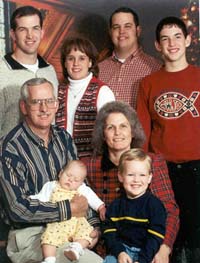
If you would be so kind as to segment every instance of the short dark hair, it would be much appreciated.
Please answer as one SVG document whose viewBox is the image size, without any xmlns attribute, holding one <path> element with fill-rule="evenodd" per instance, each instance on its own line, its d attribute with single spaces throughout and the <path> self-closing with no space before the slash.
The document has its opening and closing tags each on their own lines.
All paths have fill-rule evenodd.
<svg viewBox="0 0 200 263">
<path fill-rule="evenodd" d="M 17 27 L 17 24 L 16 19 L 24 16 L 38 15 L 40 21 L 40 25 L 42 29 L 43 23 L 43 17 L 41 12 L 36 8 L 32 6 L 23 6 L 18 8 L 13 12 L 10 22 L 11 28 L 12 29 L 15 31 Z"/>
<path fill-rule="evenodd" d="M 94 76 L 98 77 L 99 69 L 97 62 L 98 57 L 98 53 L 96 48 L 92 42 L 86 38 L 85 38 L 78 36 L 74 36 L 76 37 L 71 37 L 66 39 L 63 43 L 61 49 L 61 64 L 64 78 L 66 83 L 70 82 L 68 80 L 68 78 L 69 76 L 66 68 L 65 65 L 66 56 L 70 53 L 72 49 L 78 50 L 86 54 L 92 62 L 92 66 L 91 66 L 90 70 L 94 75 Z"/>
<path fill-rule="evenodd" d="M 128 7 L 120 7 L 114 11 L 111 15 L 109 19 L 109 25 L 111 29 L 112 25 L 112 19 L 115 14 L 123 12 L 121 13 L 131 13 L 133 17 L 134 22 L 136 27 L 139 26 L 139 17 L 137 13 L 132 9 Z"/>
<path fill-rule="evenodd" d="M 168 16 L 170 17 L 166 17 L 161 20 L 158 24 L 156 28 L 156 41 L 159 42 L 160 42 L 160 33 L 164 26 L 169 25 L 175 25 L 181 29 L 185 37 L 186 38 L 188 34 L 187 28 L 185 24 L 180 18 L 172 16 Z"/>
</svg>

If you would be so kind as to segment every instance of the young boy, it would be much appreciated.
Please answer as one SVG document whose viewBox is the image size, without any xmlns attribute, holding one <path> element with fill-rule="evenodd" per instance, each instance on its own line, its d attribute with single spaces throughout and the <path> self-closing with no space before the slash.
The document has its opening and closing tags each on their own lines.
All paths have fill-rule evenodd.
<svg viewBox="0 0 200 263">
<path fill-rule="evenodd" d="M 78 260 L 80 256 L 84 253 L 84 248 L 88 247 L 92 239 L 90 235 L 93 229 L 87 221 L 85 217 L 81 217 L 77 218 L 73 217 L 71 219 L 66 221 L 47 224 L 47 227 L 41 239 L 42 248 L 44 259 L 44 263 L 56 263 L 56 247 L 58 247 L 69 241 L 72 241 L 65 249 L 64 253 L 71 261 Z M 80 194 L 84 195 L 87 199 L 90 207 L 96 211 L 100 212 L 100 217 L 103 221 L 105 218 L 105 205 L 89 187 L 84 184 L 87 173 L 86 167 L 83 162 L 77 160 L 73 160 L 60 172 L 59 177 L 59 181 L 55 181 L 47 182 L 43 187 L 39 194 L 35 195 L 31 195 L 30 198 L 34 199 L 38 199 L 41 201 L 46 202 L 50 201 L 55 202 L 61 201 L 66 199 L 71 200 L 76 194 Z"/>
<path fill-rule="evenodd" d="M 188 64 L 186 53 L 187 47 L 189 47 L 191 42 L 191 37 L 188 33 L 185 23 L 180 19 L 176 17 L 166 17 L 159 22 L 156 29 L 156 39 L 155 44 L 156 48 L 161 54 L 165 64 L 163 68 L 142 80 L 138 96 L 137 109 L 139 118 L 143 126 L 147 139 L 145 150 L 149 150 L 154 152 L 163 154 L 167 162 L 169 173 L 177 203 L 180 209 L 180 229 L 174 246 L 172 260 L 173 263 L 185 262 L 200 263 L 200 193 L 199 189 L 200 181 L 200 113 L 200 68 L 196 66 Z M 186 256 L 186 260 L 180 259 Z"/>
<path fill-rule="evenodd" d="M 114 200 L 107 209 L 106 214 L 106 218 L 104 232 L 104 236 L 107 248 L 111 255 L 107 256 L 104 261 L 104 263 L 115 263 L 119 262 L 136 263 L 150 263 L 163 241 L 165 233 L 166 212 L 164 207 L 160 200 L 158 199 L 147 190 L 152 178 L 151 165 L 151 158 L 141 149 L 136 148 L 127 151 L 121 155 L 119 166 L 119 180 L 123 185 L 125 192 L 120 198 Z"/>
</svg>

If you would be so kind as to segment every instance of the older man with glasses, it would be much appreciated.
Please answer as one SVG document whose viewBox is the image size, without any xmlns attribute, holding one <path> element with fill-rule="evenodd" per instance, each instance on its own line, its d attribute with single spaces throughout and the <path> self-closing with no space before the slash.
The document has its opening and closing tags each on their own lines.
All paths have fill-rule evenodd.
<svg viewBox="0 0 200 263">
<path fill-rule="evenodd" d="M 10 258 L 13 263 L 42 262 L 42 255 L 40 245 L 40 238 L 46 224 L 50 222 L 55 222 L 66 221 L 73 216 L 79 217 L 85 215 L 88 207 L 86 199 L 82 196 L 76 196 L 71 201 L 67 200 L 55 203 L 49 202 L 45 203 L 38 200 L 31 200 L 29 196 L 38 193 L 47 181 L 57 180 L 59 172 L 69 161 L 77 158 L 76 150 L 71 137 L 64 129 L 60 129 L 51 124 L 54 119 L 58 107 L 58 103 L 54 93 L 53 85 L 44 78 L 35 78 L 27 81 L 22 85 L 21 92 L 20 108 L 25 120 L 12 130 L 1 140 L 0 147 L 0 187 L 2 210 L 6 221 L 12 227 L 9 235 L 7 251 Z M 88 250 L 85 253 L 78 262 L 83 263 L 94 262 L 99 263 L 103 261 L 99 256 Z M 57 261 L 60 263 L 69 261 L 63 254 L 63 248 L 59 248 L 57 252 Z M 94 245 L 98 238 L 98 231 L 92 231 L 93 242 L 90 246 Z M 94 218 L 90 218 L 89 221 L 95 226 L 99 223 Z"/>
</svg>

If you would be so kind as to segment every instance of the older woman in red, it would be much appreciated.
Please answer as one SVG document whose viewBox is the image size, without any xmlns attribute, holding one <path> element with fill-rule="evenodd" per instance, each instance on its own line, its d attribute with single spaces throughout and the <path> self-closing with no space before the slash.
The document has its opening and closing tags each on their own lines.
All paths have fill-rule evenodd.
<svg viewBox="0 0 200 263">
<path fill-rule="evenodd" d="M 89 159 L 85 159 L 88 171 L 88 178 L 92 188 L 103 201 L 108 205 L 117 197 L 120 195 L 121 190 L 121 186 L 118 180 L 118 169 L 119 159 L 122 153 L 131 148 L 140 147 L 143 145 L 145 138 L 144 132 L 138 119 L 136 112 L 127 104 L 123 102 L 110 102 L 102 107 L 97 116 L 93 134 L 93 147 L 95 152 L 95 156 Z M 172 189 L 171 182 L 169 178 L 166 163 L 161 155 L 150 154 L 153 160 L 153 178 L 149 188 L 163 203 L 167 211 L 166 235 L 164 241 L 154 259 L 153 263 L 168 263 L 170 254 L 179 228 L 179 210 L 174 198 L 174 194 Z"/>
</svg>

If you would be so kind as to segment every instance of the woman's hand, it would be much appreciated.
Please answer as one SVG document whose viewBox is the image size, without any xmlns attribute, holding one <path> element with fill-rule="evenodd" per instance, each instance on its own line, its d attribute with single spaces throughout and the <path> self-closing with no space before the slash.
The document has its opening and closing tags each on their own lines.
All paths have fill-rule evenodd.
<svg viewBox="0 0 200 263">
<path fill-rule="evenodd" d="M 169 255 L 170 257 L 171 250 L 167 245 L 163 244 L 160 247 L 160 248 L 156 255 L 155 255 L 153 260 L 152 263 L 169 263 Z"/>
</svg>

